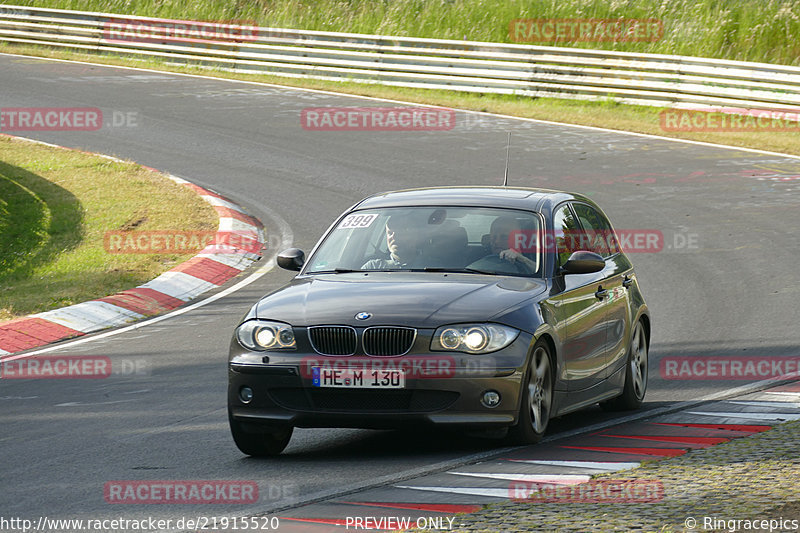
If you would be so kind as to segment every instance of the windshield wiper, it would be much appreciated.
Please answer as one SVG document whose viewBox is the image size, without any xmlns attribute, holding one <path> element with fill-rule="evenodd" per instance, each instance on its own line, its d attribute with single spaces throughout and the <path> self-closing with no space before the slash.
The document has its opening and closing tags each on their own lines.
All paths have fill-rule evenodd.
<svg viewBox="0 0 800 533">
<path fill-rule="evenodd" d="M 456 268 L 434 267 L 425 267 L 422 271 L 429 272 L 436 272 L 459 273 L 472 273 L 490 275 L 498 275 L 498 273 L 493 271 L 487 271 L 478 269 L 463 267 L 465 268 Z"/>
<path fill-rule="evenodd" d="M 337 273 L 335 274 L 344 273 L 365 272 L 369 272 L 370 270 L 349 269 L 345 268 L 336 268 L 329 270 L 317 270 L 308 272 L 308 274 L 324 274 Z"/>
</svg>

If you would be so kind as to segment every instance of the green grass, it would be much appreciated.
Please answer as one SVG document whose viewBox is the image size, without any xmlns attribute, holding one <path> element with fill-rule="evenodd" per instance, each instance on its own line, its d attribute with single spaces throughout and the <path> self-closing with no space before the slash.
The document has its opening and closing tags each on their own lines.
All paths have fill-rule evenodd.
<svg viewBox="0 0 800 533">
<path fill-rule="evenodd" d="M 249 20 L 264 26 L 346 32 L 500 42 L 513 42 L 509 34 L 509 21 L 520 18 L 652 18 L 663 21 L 664 35 L 658 42 L 601 42 L 555 43 L 568 46 L 685 55 L 795 65 L 800 65 L 800 0 L 761 0 L 754 2 L 723 0 L 566 0 L 420 0 L 197 0 L 190 2 L 174 0 L 16 0 L 14 4 L 208 21 Z"/>
<path fill-rule="evenodd" d="M 218 218 L 213 209 L 190 190 L 135 164 L 118 162 L 77 152 L 0 138 L 0 321 L 97 298 L 136 286 L 151 279 L 192 255 L 113 255 L 105 252 L 103 241 L 104 232 L 134 226 L 138 230 L 168 229 L 183 230 L 215 230 Z"/>
<path fill-rule="evenodd" d="M 0 283 L 25 264 L 26 258 L 34 254 L 46 243 L 47 231 L 50 221 L 50 213 L 44 201 L 32 191 L 21 184 L 7 177 L 8 171 L 3 163 L 0 163 Z"/>
</svg>

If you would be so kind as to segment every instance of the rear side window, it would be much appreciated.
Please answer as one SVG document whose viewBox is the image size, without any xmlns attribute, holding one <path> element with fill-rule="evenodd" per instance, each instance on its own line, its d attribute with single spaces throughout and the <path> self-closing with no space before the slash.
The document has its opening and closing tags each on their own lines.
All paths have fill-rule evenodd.
<svg viewBox="0 0 800 533">
<path fill-rule="evenodd" d="M 564 204 L 556 210 L 553 223 L 554 229 L 554 240 L 555 250 L 558 256 L 558 264 L 563 265 L 574 251 L 580 250 L 579 243 L 574 237 L 579 234 L 580 227 L 575 219 L 568 205 Z M 549 249 L 553 246 L 548 244 Z"/>
<path fill-rule="evenodd" d="M 582 227 L 582 231 L 576 236 L 578 243 L 579 249 L 591 251 L 605 257 L 612 255 L 620 251 L 616 236 L 613 231 L 610 224 L 606 218 L 596 210 L 587 204 L 574 203 L 573 207 Z"/>
</svg>

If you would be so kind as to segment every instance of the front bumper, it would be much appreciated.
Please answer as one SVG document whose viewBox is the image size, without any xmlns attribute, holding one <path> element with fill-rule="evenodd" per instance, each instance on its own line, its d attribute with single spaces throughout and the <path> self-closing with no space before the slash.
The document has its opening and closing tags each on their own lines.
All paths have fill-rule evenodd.
<svg viewBox="0 0 800 533">
<path fill-rule="evenodd" d="M 478 370 L 456 366 L 451 375 L 434 377 L 413 376 L 407 379 L 403 389 L 355 389 L 314 387 L 311 378 L 301 364 L 258 364 L 251 361 L 247 362 L 230 361 L 229 369 L 228 406 L 233 419 L 245 425 L 287 426 L 312 428 L 333 427 L 389 429 L 423 425 L 436 425 L 496 428 L 515 424 L 518 415 L 522 377 L 522 368 L 499 368 Z M 483 405 L 480 398 L 489 390 L 499 392 L 502 401 L 492 408 Z M 244 386 L 253 390 L 252 400 L 244 404 L 239 393 Z"/>
</svg>

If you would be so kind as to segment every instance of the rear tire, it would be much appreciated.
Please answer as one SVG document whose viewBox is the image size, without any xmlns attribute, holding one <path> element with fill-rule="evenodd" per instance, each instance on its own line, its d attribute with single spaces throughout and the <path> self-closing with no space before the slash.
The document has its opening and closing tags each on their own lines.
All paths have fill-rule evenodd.
<svg viewBox="0 0 800 533">
<path fill-rule="evenodd" d="M 648 344 L 645 330 L 642 321 L 637 321 L 633 334 L 626 364 L 626 373 L 623 393 L 619 396 L 610 400 L 600 403 L 601 408 L 608 411 L 627 410 L 639 409 L 646 393 L 648 374 Z"/>
<path fill-rule="evenodd" d="M 244 430 L 242 424 L 235 420 L 229 410 L 229 422 L 232 435 L 234 441 L 239 450 L 244 454 L 256 457 L 266 457 L 279 455 L 287 446 L 291 438 L 293 431 L 293 427 L 283 428 L 263 428 L 260 432 L 256 433 L 248 432 Z"/>
<path fill-rule="evenodd" d="M 553 376 L 552 361 L 547 342 L 539 341 L 534 347 L 523 384 L 522 393 L 522 399 L 517 424 L 509 428 L 508 439 L 512 444 L 533 444 L 541 441 L 545 433 L 550 419 L 550 415 L 553 399 Z"/>
</svg>

